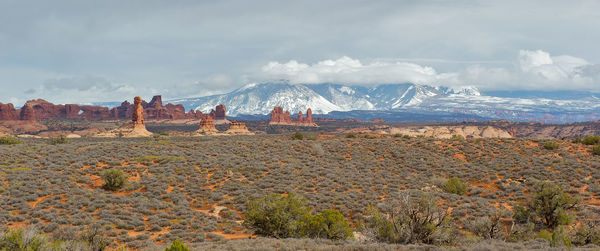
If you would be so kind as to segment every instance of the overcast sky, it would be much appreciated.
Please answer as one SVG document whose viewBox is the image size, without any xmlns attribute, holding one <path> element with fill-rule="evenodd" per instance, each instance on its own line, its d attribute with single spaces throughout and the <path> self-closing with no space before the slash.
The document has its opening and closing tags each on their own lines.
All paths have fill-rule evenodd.
<svg viewBox="0 0 600 251">
<path fill-rule="evenodd" d="M 248 83 L 286 79 L 293 83 L 335 82 L 348 84 L 413 83 L 450 86 L 473 85 L 483 90 L 544 89 L 600 90 L 600 1 L 422 1 L 351 1 L 304 0 L 300 1 L 134 1 L 114 0 L 92 1 L 0 0 L 0 102 L 21 104 L 31 98 L 42 98 L 59 103 L 81 103 L 103 101 L 120 101 L 138 95 L 148 98 L 155 94 L 161 94 L 166 98 L 201 96 L 226 92 Z"/>
</svg>

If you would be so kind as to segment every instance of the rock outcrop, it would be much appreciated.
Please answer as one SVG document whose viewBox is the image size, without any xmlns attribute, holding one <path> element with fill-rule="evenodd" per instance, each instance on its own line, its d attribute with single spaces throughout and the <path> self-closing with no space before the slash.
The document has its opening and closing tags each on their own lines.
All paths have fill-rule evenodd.
<svg viewBox="0 0 600 251">
<path fill-rule="evenodd" d="M 131 117 L 131 123 L 127 125 L 120 128 L 103 133 L 97 134 L 96 137 L 123 137 L 127 138 L 142 137 L 148 137 L 154 135 L 145 128 L 144 113 L 144 109 L 142 105 L 143 101 L 138 95 L 134 99 L 133 109 Z"/>
<path fill-rule="evenodd" d="M 0 120 L 34 120 L 57 119 L 63 118 L 70 119 L 105 120 L 118 120 L 130 118 L 133 112 L 133 105 L 127 101 L 122 102 L 121 105 L 110 109 L 106 107 L 70 104 L 62 105 L 55 105 L 43 99 L 28 100 L 21 109 L 15 109 L 12 104 L 4 104 L 0 103 Z M 141 105 L 144 109 L 144 117 L 148 120 L 158 120 L 201 119 L 210 116 L 199 111 L 192 110 L 186 113 L 185 108 L 180 104 L 176 105 L 172 104 L 163 105 L 161 96 L 158 95 L 153 97 L 150 103 L 142 102 Z M 213 117 L 215 119 L 226 120 L 225 113 L 225 106 L 221 105 L 216 107 Z M 24 112 L 25 108 L 29 109 Z M 33 108 L 33 113 L 30 109 Z"/>
<path fill-rule="evenodd" d="M 271 111 L 269 124 L 292 124 L 292 120 L 289 111 L 285 111 L 285 113 L 283 112 L 283 108 L 281 107 L 277 106 Z"/>
<path fill-rule="evenodd" d="M 206 135 L 210 135 L 215 134 L 219 132 L 216 128 L 215 125 L 213 118 L 209 116 L 207 116 L 207 117 L 200 120 L 200 124 L 199 129 L 195 132 L 198 134 Z"/>
<path fill-rule="evenodd" d="M 27 102 L 24 107 L 20 109 L 20 120 L 31 121 L 36 121 L 36 114 L 35 110 L 31 104 L 27 104 Z"/>
<path fill-rule="evenodd" d="M 443 138 L 447 139 L 456 136 L 460 136 L 464 138 L 512 138 L 511 134 L 507 131 L 496 127 L 488 126 L 425 126 L 423 127 L 412 127 L 390 128 L 389 131 L 390 134 L 399 134 L 413 136 L 419 136 L 439 138 Z"/>
<path fill-rule="evenodd" d="M 254 133 L 251 133 L 243 122 L 231 121 L 229 129 L 225 132 L 226 134 L 245 135 L 250 135 Z"/>
<path fill-rule="evenodd" d="M 281 125 L 304 126 L 317 126 L 314 121 L 312 117 L 312 112 L 310 108 L 308 108 L 306 117 L 304 117 L 301 111 L 298 112 L 298 116 L 296 120 L 292 120 L 289 110 L 284 112 L 282 107 L 277 106 L 271 111 L 269 125 Z"/>
<path fill-rule="evenodd" d="M 19 119 L 19 115 L 14 107 L 12 103 L 4 104 L 0 102 L 0 120 L 17 120 Z"/>
</svg>

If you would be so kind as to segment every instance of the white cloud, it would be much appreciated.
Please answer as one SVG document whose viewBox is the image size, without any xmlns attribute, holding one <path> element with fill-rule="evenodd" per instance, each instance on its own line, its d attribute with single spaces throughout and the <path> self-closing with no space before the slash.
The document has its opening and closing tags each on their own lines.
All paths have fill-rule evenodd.
<svg viewBox="0 0 600 251">
<path fill-rule="evenodd" d="M 286 63 L 271 62 L 261 68 L 265 78 L 272 79 L 286 79 L 293 83 L 321 83 L 328 82 L 352 84 L 375 84 L 390 83 L 409 82 L 426 84 L 436 80 L 438 75 L 433 67 L 422 66 L 413 63 L 401 62 L 386 62 L 376 61 L 368 64 L 364 64 L 357 60 L 345 56 L 335 60 L 324 60 L 312 65 L 302 63 L 292 60 Z"/>
<path fill-rule="evenodd" d="M 600 90 L 600 67 L 591 64 L 584 59 L 566 55 L 558 56 L 552 56 L 547 52 L 540 50 L 531 51 L 527 50 L 520 50 L 515 63 L 516 67 L 491 67 L 479 64 L 471 64 L 460 70 L 447 72 L 438 72 L 433 67 L 421 65 L 409 62 L 382 60 L 377 60 L 367 63 L 346 56 L 333 60 L 320 61 L 314 64 L 301 63 L 292 59 L 288 63 L 270 62 L 262 67 L 260 76 L 266 80 L 274 80 L 285 79 L 292 83 L 322 83 L 326 82 L 348 84 L 371 84 L 404 83 L 409 82 L 418 84 L 439 85 L 454 87 L 458 86 L 471 85 L 484 89 L 554 89 L 558 90 L 577 89 Z"/>
</svg>

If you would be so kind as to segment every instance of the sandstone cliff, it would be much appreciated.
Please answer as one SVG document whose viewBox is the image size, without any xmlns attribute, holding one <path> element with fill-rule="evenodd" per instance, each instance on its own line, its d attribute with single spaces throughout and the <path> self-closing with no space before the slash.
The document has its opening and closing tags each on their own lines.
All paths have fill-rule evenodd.
<svg viewBox="0 0 600 251">
<path fill-rule="evenodd" d="M 426 126 L 422 127 L 393 127 L 389 129 L 389 134 L 399 134 L 413 136 L 419 136 L 439 138 L 452 138 L 454 135 L 466 138 L 512 138 L 508 131 L 490 126 Z"/>
</svg>

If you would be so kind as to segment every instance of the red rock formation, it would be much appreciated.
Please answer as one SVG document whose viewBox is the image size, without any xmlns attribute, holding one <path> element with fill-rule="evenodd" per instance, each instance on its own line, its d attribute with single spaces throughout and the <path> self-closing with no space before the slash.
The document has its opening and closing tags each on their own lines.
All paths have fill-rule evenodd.
<svg viewBox="0 0 600 251">
<path fill-rule="evenodd" d="M 226 120 L 226 108 L 224 104 L 219 104 L 221 105 L 216 106 L 215 116 L 214 119 L 217 120 Z"/>
<path fill-rule="evenodd" d="M 21 107 L 20 119 L 22 120 L 31 121 L 35 121 L 36 119 L 36 114 L 35 110 L 32 105 L 28 104 L 26 104 L 22 109 Z"/>
<path fill-rule="evenodd" d="M 0 102 L 0 120 L 18 120 L 19 118 L 19 116 L 17 112 L 12 103 L 4 104 Z"/>
<path fill-rule="evenodd" d="M 201 134 L 212 133 L 218 132 L 219 131 L 215 128 L 215 124 L 213 118 L 209 116 L 206 116 L 206 117 L 200 120 L 200 126 L 198 130 L 196 132 Z"/>
<path fill-rule="evenodd" d="M 226 108 L 224 104 L 221 104 L 216 106 L 216 110 L 214 109 L 211 110 L 209 114 L 209 116 L 213 118 L 215 120 L 226 120 Z"/>
<path fill-rule="evenodd" d="M 141 97 L 137 96 L 134 99 L 134 108 L 133 110 L 132 119 L 134 127 L 141 125 L 144 125 L 144 119 L 143 117 L 144 113 L 142 105 L 141 106 L 142 101 Z"/>
<path fill-rule="evenodd" d="M 292 124 L 292 120 L 289 111 L 283 112 L 283 108 L 278 106 L 276 106 L 272 111 L 270 116 L 270 120 L 269 124 Z"/>
<path fill-rule="evenodd" d="M 224 133 L 231 134 L 251 134 L 253 133 L 249 132 L 247 127 L 246 126 L 244 122 L 231 121 L 229 129 Z"/>
<path fill-rule="evenodd" d="M 162 96 L 160 95 L 156 95 L 155 97 L 154 95 L 151 101 L 147 106 L 148 109 L 148 107 L 157 108 L 161 108 L 162 106 Z"/>
<path fill-rule="evenodd" d="M 111 109 L 99 106 L 83 106 L 74 104 L 56 105 L 42 99 L 27 101 L 23 107 L 30 106 L 34 111 L 29 110 L 25 112 L 27 119 L 21 116 L 23 108 L 16 110 L 12 104 L 4 104 L 0 103 L 0 120 L 38 120 L 62 118 L 73 119 L 102 120 L 110 120 L 131 118 L 134 110 L 134 105 L 125 100 L 120 106 Z M 201 119 L 209 115 L 194 111 L 186 112 L 182 104 L 177 105 L 171 104 L 162 105 L 162 99 L 160 95 L 154 96 L 149 104 L 142 100 L 141 105 L 144 110 L 144 118 L 147 120 L 163 120 L 186 119 Z M 218 105 L 212 115 L 213 119 L 218 120 L 226 120 L 225 105 Z"/>
<path fill-rule="evenodd" d="M 312 117 L 312 112 L 310 108 L 307 111 L 307 116 L 308 117 L 304 118 L 301 111 L 298 112 L 298 116 L 296 121 L 292 121 L 289 111 L 283 112 L 283 108 L 278 106 L 277 106 L 272 110 L 269 124 L 278 125 L 285 125 L 308 126 L 316 126 Z"/>
</svg>

